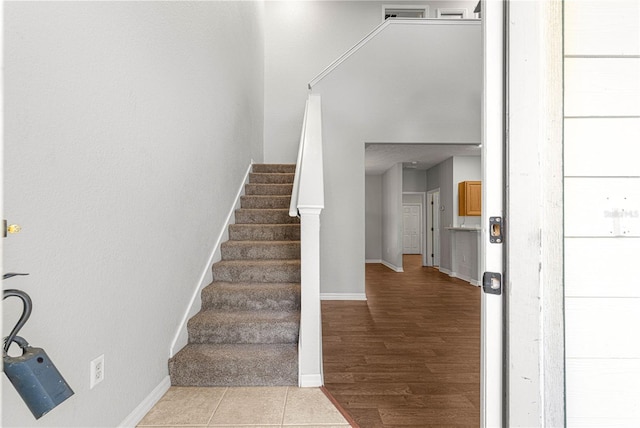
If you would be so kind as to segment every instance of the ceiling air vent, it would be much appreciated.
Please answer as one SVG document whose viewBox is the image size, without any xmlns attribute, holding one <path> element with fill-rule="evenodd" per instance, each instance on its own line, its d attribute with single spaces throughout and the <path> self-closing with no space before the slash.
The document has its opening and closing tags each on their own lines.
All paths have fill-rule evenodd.
<svg viewBox="0 0 640 428">
<path fill-rule="evenodd" d="M 413 5 L 409 6 L 393 5 L 391 6 L 383 5 L 383 16 L 384 20 L 391 18 L 428 18 L 428 6 L 419 6 Z"/>
</svg>

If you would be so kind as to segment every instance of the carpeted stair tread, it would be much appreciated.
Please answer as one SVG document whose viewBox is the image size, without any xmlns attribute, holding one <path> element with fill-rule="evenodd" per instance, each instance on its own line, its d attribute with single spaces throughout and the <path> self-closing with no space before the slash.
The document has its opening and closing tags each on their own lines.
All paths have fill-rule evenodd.
<svg viewBox="0 0 640 428">
<path fill-rule="evenodd" d="M 229 311 L 208 310 L 200 312 L 190 319 L 188 323 L 189 343 L 236 343 L 240 344 L 257 343 L 297 343 L 299 326 L 299 313 L 295 311 Z"/>
<path fill-rule="evenodd" d="M 265 208 L 269 209 L 276 208 L 288 208 L 290 204 L 291 195 L 245 195 L 240 197 L 240 202 L 241 208 Z"/>
<path fill-rule="evenodd" d="M 215 263 L 212 268 L 214 281 L 235 282 L 300 282 L 300 260 L 224 260 Z"/>
<path fill-rule="evenodd" d="M 296 241 L 300 241 L 300 228 L 299 224 L 231 224 L 229 227 L 229 239 L 241 241 L 284 241 L 289 240 Z"/>
<path fill-rule="evenodd" d="M 216 345 L 190 344 L 185 347 L 169 360 L 169 369 L 172 385 L 177 386 L 274 386 L 297 385 L 298 381 L 297 344 L 222 344 Z"/>
<path fill-rule="evenodd" d="M 295 173 L 259 173 L 251 172 L 249 175 L 249 183 L 254 184 L 261 184 L 259 183 L 268 184 L 279 184 L 294 183 Z"/>
<path fill-rule="evenodd" d="M 299 224 L 300 221 L 298 217 L 290 217 L 288 208 L 266 209 L 252 209 L 242 208 L 235 211 L 235 224 Z"/>
<path fill-rule="evenodd" d="M 238 260 L 261 259 L 300 259 L 300 241 L 251 241 L 247 240 L 243 241 L 233 240 L 224 242 L 221 247 L 222 260 Z"/>
<path fill-rule="evenodd" d="M 252 167 L 252 172 L 257 173 L 295 173 L 296 164 L 254 164 Z"/>
<path fill-rule="evenodd" d="M 245 185 L 245 195 L 291 195 L 293 186 L 292 184 L 254 184 L 250 183 Z"/>
<path fill-rule="evenodd" d="M 213 282 L 204 288 L 201 293 L 202 310 L 216 309 L 223 310 L 237 310 L 241 311 L 252 310 L 300 310 L 300 283 L 247 283 Z"/>
<path fill-rule="evenodd" d="M 189 386 L 241 386 L 296 385 L 298 381 L 298 348 L 301 299 L 300 286 L 300 219 L 290 217 L 288 212 L 295 173 L 295 164 L 255 164 L 252 168 L 244 195 L 240 197 L 240 208 L 235 211 L 235 224 L 228 225 L 229 239 L 220 246 L 222 259 L 212 265 L 213 282 L 201 291 L 201 310 L 187 322 L 189 344 L 168 361 L 172 385 Z"/>
</svg>

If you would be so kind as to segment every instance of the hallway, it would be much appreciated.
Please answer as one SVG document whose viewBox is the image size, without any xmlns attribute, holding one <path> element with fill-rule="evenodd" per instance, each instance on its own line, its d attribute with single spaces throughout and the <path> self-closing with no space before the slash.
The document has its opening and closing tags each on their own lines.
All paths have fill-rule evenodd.
<svg viewBox="0 0 640 428">
<path fill-rule="evenodd" d="M 367 302 L 341 301 L 322 301 L 324 366 L 325 386 L 338 402 L 362 428 L 388 427 L 479 426 L 480 364 L 480 288 L 441 273 L 433 268 L 421 267 L 421 255 L 405 255 L 403 259 L 405 273 L 396 273 L 380 264 L 367 264 L 366 269 L 366 284 Z"/>
</svg>

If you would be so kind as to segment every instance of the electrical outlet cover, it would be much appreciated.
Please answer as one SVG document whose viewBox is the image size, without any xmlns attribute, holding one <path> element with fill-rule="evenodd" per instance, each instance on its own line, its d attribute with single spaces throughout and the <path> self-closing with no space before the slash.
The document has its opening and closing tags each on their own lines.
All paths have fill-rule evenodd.
<svg viewBox="0 0 640 428">
<path fill-rule="evenodd" d="M 90 389 L 92 389 L 98 384 L 104 380 L 104 353 L 90 362 Z"/>
</svg>

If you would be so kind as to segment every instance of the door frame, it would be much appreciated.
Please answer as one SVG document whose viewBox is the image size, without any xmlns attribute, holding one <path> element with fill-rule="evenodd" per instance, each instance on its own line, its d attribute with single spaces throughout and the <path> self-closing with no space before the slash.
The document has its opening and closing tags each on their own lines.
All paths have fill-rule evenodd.
<svg viewBox="0 0 640 428">
<path fill-rule="evenodd" d="M 435 231 L 430 231 L 434 226 L 433 218 L 435 217 L 434 212 L 438 214 L 438 219 L 440 218 L 439 211 L 439 205 L 436 209 L 433 205 L 433 195 L 437 193 L 439 202 L 440 188 L 438 187 L 427 192 L 427 210 L 431 209 L 431 214 L 426 216 L 427 236 L 426 240 L 427 242 L 427 250 L 425 255 L 424 266 L 436 266 L 435 261 L 437 251 L 438 261 L 439 259 L 440 244 L 437 249 L 434 246 L 434 239 Z M 440 227 L 438 227 L 438 235 L 440 232 Z M 429 256 L 434 253 L 434 257 Z M 439 238 L 438 242 L 440 242 Z"/>
<path fill-rule="evenodd" d="M 505 312 L 504 326 L 505 338 L 505 393 L 504 426 L 565 426 L 565 384 L 563 223 L 563 2 L 506 1 L 506 45 L 506 128 L 505 212 L 505 273 L 504 282 Z M 501 2 L 483 1 L 483 16 L 485 6 Z"/>
<path fill-rule="evenodd" d="M 413 192 L 409 191 L 405 192 L 403 190 L 402 195 L 419 195 L 421 199 L 422 209 L 421 213 L 422 217 L 421 222 L 421 228 L 423 231 L 421 237 L 422 266 L 427 266 L 427 260 L 426 255 L 427 251 L 426 232 L 425 234 L 426 229 L 424 224 L 427 217 L 426 207 L 427 205 L 425 192 Z"/>
</svg>

